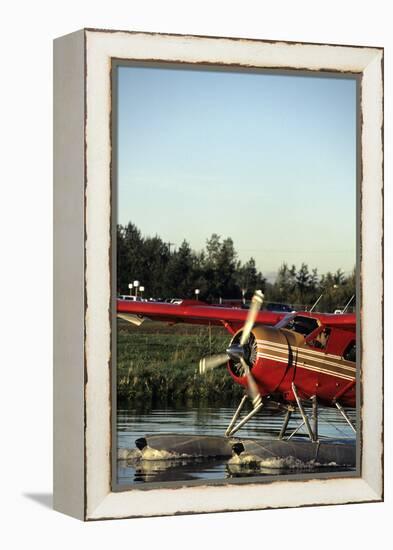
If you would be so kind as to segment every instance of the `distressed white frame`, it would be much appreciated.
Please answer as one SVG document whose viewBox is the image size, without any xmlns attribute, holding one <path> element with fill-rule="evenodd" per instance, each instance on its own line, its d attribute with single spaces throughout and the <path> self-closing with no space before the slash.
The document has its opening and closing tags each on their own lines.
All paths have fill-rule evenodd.
<svg viewBox="0 0 393 550">
<path fill-rule="evenodd" d="M 79 420 L 84 436 L 84 470 L 78 473 L 83 488 L 73 505 L 68 503 L 76 497 L 57 479 L 56 508 L 86 520 L 236 510 L 244 510 L 353 502 L 378 501 L 383 498 L 383 419 L 382 415 L 383 359 L 382 301 L 383 297 L 383 270 L 382 249 L 383 227 L 383 78 L 382 74 L 383 50 L 379 48 L 323 45 L 171 35 L 86 30 L 71 36 L 83 36 L 83 50 L 80 55 L 85 55 L 85 182 L 85 273 L 86 295 L 84 329 L 85 383 L 83 416 Z M 214 63 L 251 67 L 355 72 L 361 74 L 361 137 L 362 159 L 361 204 L 361 241 L 362 395 L 361 406 L 362 428 L 361 477 L 304 481 L 277 480 L 272 483 L 249 483 L 242 485 L 204 486 L 111 492 L 111 437 L 110 392 L 111 384 L 109 367 L 111 350 L 110 333 L 111 312 L 110 307 L 110 218 L 111 138 L 110 131 L 111 97 L 111 58 L 123 59 L 199 63 Z M 61 454 L 61 448 L 56 448 L 54 456 Z M 67 36 L 61 44 L 67 49 Z M 63 429 L 61 419 L 56 428 Z"/>
</svg>

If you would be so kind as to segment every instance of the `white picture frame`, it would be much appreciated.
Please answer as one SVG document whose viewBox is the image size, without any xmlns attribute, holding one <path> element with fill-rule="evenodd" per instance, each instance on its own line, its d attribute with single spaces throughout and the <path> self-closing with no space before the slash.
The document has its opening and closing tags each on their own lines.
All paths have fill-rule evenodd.
<svg viewBox="0 0 393 550">
<path fill-rule="evenodd" d="M 135 517 L 379 501 L 383 499 L 383 109 L 383 52 L 382 48 L 276 42 L 259 40 L 155 34 L 85 29 L 55 40 L 54 53 L 54 148 L 55 222 L 54 245 L 55 254 L 54 405 L 54 508 L 82 520 Z M 267 483 L 254 483 L 210 486 L 206 485 L 112 491 L 111 376 L 111 73 L 112 61 L 121 59 L 139 61 L 218 65 L 276 70 L 355 73 L 361 78 L 360 108 L 361 112 L 360 241 L 360 286 L 361 396 L 360 417 L 361 464 L 359 477 L 315 479 L 304 481 L 285 479 Z"/>
</svg>

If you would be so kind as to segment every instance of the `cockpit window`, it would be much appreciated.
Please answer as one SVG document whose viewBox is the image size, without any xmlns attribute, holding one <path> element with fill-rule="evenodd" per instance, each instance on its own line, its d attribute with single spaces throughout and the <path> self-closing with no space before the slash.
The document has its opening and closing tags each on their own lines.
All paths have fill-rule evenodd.
<svg viewBox="0 0 393 550">
<path fill-rule="evenodd" d="M 348 361 L 356 362 L 356 341 L 352 341 L 347 347 L 345 351 L 344 350 L 343 358 Z"/>
<path fill-rule="evenodd" d="M 305 335 L 309 334 L 318 328 L 318 324 L 317 320 L 312 318 L 300 316 L 295 316 L 288 319 L 284 320 L 285 322 L 278 328 L 284 328 Z"/>
<path fill-rule="evenodd" d="M 329 338 L 331 331 L 331 329 L 325 327 L 318 331 L 318 333 L 311 339 L 307 340 L 309 345 L 318 349 L 324 350 L 326 349 Z"/>
</svg>

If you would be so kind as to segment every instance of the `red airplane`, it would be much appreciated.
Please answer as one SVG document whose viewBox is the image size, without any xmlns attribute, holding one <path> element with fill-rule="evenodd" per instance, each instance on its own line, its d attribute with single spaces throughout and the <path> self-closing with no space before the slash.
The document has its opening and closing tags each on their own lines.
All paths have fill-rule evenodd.
<svg viewBox="0 0 393 550">
<path fill-rule="evenodd" d="M 140 323 L 144 317 L 165 322 L 222 325 L 233 335 L 229 345 L 224 353 L 202 359 L 199 368 L 201 374 L 226 363 L 228 370 L 234 381 L 245 387 L 246 392 L 226 432 L 229 437 L 242 426 L 264 405 L 274 406 L 287 412 L 279 438 L 284 437 L 292 413 L 297 404 L 311 440 L 317 441 L 317 405 L 336 406 L 351 427 L 355 431 L 343 407 L 356 407 L 356 314 L 330 314 L 303 312 L 288 314 L 260 311 L 264 296 L 259 290 L 253 296 L 249 310 L 215 306 L 201 305 L 194 301 L 184 301 L 180 304 L 121 300 L 117 301 L 117 316 L 132 322 Z M 235 426 L 247 397 L 251 398 L 253 410 Z M 309 399 L 313 405 L 313 426 L 312 428 L 303 405 Z"/>
</svg>

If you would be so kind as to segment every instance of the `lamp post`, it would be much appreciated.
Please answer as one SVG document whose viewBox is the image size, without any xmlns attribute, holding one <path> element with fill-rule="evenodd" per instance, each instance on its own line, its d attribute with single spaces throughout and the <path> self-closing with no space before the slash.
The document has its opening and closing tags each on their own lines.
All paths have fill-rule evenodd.
<svg viewBox="0 0 393 550">
<path fill-rule="evenodd" d="M 131 283 L 128 284 L 129 291 L 129 295 L 132 296 L 132 292 L 133 284 Z"/>
<path fill-rule="evenodd" d="M 200 289 L 195 289 L 194 293 L 195 291 L 196 300 L 199 300 Z"/>
<path fill-rule="evenodd" d="M 140 284 L 138 280 L 135 280 L 133 283 L 133 285 L 135 289 L 135 297 L 139 296 L 138 295 L 138 288 Z"/>
<path fill-rule="evenodd" d="M 143 293 L 145 289 L 144 286 L 140 286 L 139 288 L 141 295 L 142 299 L 143 297 Z"/>
<path fill-rule="evenodd" d="M 242 295 L 242 302 L 244 306 L 245 304 L 245 296 L 247 289 L 243 288 L 241 289 Z"/>
</svg>

